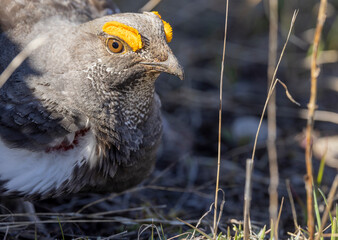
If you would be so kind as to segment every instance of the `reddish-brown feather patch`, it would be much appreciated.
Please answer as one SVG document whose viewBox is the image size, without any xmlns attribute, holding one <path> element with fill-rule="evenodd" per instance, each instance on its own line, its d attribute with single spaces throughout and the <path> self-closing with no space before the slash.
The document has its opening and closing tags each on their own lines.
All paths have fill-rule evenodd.
<svg viewBox="0 0 338 240">
<path fill-rule="evenodd" d="M 77 146 L 79 142 L 79 138 L 85 136 L 87 132 L 88 132 L 90 128 L 84 128 L 86 129 L 82 129 L 76 132 L 74 138 L 73 142 L 69 143 L 65 142 L 63 142 L 60 144 L 56 146 L 52 147 L 50 147 L 45 150 L 47 153 L 55 151 L 62 151 L 64 152 L 73 149 Z"/>
</svg>

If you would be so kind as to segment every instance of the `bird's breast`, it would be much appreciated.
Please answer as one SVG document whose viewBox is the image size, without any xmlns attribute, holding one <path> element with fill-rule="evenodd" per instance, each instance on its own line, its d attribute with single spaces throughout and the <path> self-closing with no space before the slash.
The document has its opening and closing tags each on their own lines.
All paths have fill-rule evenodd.
<svg viewBox="0 0 338 240">
<path fill-rule="evenodd" d="M 3 184 L 1 187 L 5 195 L 19 194 L 21 196 L 46 196 L 55 194 L 66 186 L 64 185 L 71 180 L 74 168 L 79 167 L 85 164 L 90 164 L 90 162 L 95 161 L 96 140 L 94 135 L 90 130 L 83 136 L 78 136 L 78 143 L 73 148 L 66 151 L 56 150 L 34 152 L 26 149 L 16 148 L 9 148 L 0 138 L 0 167 L 0 180 Z"/>
</svg>

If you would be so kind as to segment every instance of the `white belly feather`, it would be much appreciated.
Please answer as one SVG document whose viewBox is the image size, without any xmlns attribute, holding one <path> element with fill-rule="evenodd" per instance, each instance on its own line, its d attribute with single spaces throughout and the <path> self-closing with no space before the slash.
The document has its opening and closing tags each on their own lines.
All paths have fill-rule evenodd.
<svg viewBox="0 0 338 240">
<path fill-rule="evenodd" d="M 22 194 L 43 194 L 47 193 L 51 190 L 59 188 L 64 181 L 70 179 L 74 166 L 80 166 L 85 162 L 94 160 L 96 140 L 93 134 L 90 130 L 85 136 L 79 138 L 79 143 L 72 149 L 66 151 L 34 152 L 25 149 L 9 148 L 0 138 L 0 180 L 4 182 L 5 194 L 9 194 L 12 192 L 18 191 Z"/>
</svg>

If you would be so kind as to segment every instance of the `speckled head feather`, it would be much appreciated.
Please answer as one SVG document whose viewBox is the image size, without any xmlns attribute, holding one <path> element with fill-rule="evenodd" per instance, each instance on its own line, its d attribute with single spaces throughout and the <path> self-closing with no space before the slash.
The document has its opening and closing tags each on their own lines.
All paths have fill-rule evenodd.
<svg viewBox="0 0 338 240">
<path fill-rule="evenodd" d="M 11 77 L 0 90 L 0 190 L 5 195 L 14 195 L 32 199 L 60 196 L 67 193 L 83 191 L 121 191 L 137 184 L 151 172 L 155 161 L 156 151 L 160 142 L 162 129 L 159 98 L 155 92 L 154 83 L 161 72 L 166 72 L 183 78 L 183 70 L 167 44 L 167 36 L 164 22 L 154 13 L 125 13 L 106 16 L 89 21 L 80 14 L 74 14 L 73 11 L 83 11 L 88 5 L 76 10 L 69 8 L 69 14 L 65 14 L 66 8 L 56 9 L 52 1 L 46 0 L 29 5 L 30 9 L 29 16 L 44 13 L 38 17 L 30 17 L 26 22 L 27 26 L 13 24 L 2 29 L 8 29 L 0 37 L 0 56 L 0 71 L 2 71 L 15 54 L 37 36 L 42 33 L 48 36 L 47 43 L 34 52 L 29 58 Z M 3 2 L 8 7 L 17 4 L 18 15 L 14 14 L 10 22 L 20 21 L 25 15 L 24 5 L 15 0 Z M 5 20 L 0 15 L 0 25 L 5 26 L 9 18 L 8 13 Z M 85 16 L 96 16 L 88 9 Z"/>
<path fill-rule="evenodd" d="M 168 43 L 172 41 L 173 35 L 173 31 L 171 25 L 167 22 L 163 20 L 160 14 L 156 11 L 152 11 L 152 13 L 159 17 L 162 20 L 165 34 L 166 35 L 166 39 Z"/>
</svg>

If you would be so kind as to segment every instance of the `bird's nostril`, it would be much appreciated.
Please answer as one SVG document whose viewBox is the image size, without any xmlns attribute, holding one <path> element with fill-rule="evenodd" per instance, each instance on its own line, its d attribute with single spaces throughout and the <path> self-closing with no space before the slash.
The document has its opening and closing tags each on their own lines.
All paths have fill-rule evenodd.
<svg viewBox="0 0 338 240">
<path fill-rule="evenodd" d="M 168 58 L 168 53 L 162 52 L 160 52 L 156 54 L 153 58 L 156 62 L 163 62 L 167 60 Z"/>
</svg>

